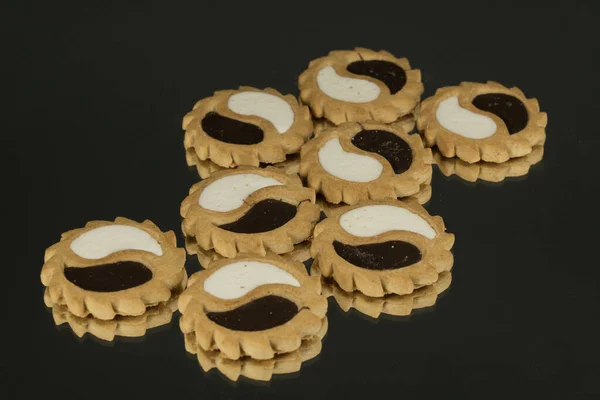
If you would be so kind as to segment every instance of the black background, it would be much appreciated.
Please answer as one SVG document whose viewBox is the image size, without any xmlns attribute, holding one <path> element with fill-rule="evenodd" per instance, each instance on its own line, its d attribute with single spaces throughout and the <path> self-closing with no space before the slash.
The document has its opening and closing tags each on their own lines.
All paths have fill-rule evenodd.
<svg viewBox="0 0 600 400">
<path fill-rule="evenodd" d="M 3 297 L 1 375 L 3 398 L 58 395 L 65 399 L 152 398 L 288 398 L 363 397 L 481 399 L 514 397 L 575 399 L 600 397 L 599 261 L 597 188 L 600 102 L 598 76 L 599 3 L 595 1 L 475 1 L 313 2 L 150 2 L 92 5 L 87 2 L 2 2 L 3 61 L 2 149 L 4 234 L 0 286 Z M 42 301 L 43 288 L 39 278 L 45 248 L 57 241 L 63 231 L 82 226 L 89 220 L 125 216 L 136 220 L 151 219 L 164 230 L 176 230 L 181 243 L 179 205 L 198 176 L 185 165 L 181 119 L 195 102 L 216 90 L 248 85 L 298 94 L 296 79 L 312 59 L 335 49 L 349 49 L 358 46 L 387 50 L 407 58 L 422 71 L 426 98 L 439 87 L 463 82 L 492 80 L 521 87 L 528 96 L 538 98 L 549 119 L 544 160 L 525 177 L 494 184 L 470 184 L 434 171 L 433 198 L 427 207 L 431 213 L 443 216 L 450 231 L 456 234 L 454 277 L 450 291 L 430 310 L 399 321 L 389 318 L 370 320 L 354 312 L 346 314 L 330 299 L 330 328 L 321 355 L 292 377 L 278 377 L 268 384 L 229 383 L 216 372 L 203 373 L 194 358 L 187 357 L 175 316 L 172 325 L 137 341 L 118 340 L 107 347 L 90 338 L 80 341 L 67 329 L 58 330 Z M 188 258 L 189 273 L 200 268 L 192 257 Z"/>
</svg>

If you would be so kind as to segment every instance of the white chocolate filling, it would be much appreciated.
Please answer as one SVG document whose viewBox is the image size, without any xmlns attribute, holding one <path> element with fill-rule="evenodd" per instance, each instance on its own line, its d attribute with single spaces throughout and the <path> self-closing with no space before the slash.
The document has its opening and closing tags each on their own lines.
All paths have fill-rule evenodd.
<svg viewBox="0 0 600 400">
<path fill-rule="evenodd" d="M 229 99 L 227 104 L 229 109 L 238 114 L 257 116 L 267 120 L 273 124 L 277 131 L 281 134 L 287 132 L 293 124 L 294 120 L 294 113 L 291 107 L 286 101 L 279 97 L 266 93 L 250 91 L 233 94 Z"/>
<path fill-rule="evenodd" d="M 237 174 L 224 177 L 206 186 L 200 195 L 199 200 L 199 206 L 210 211 L 225 212 L 234 210 L 240 207 L 248 196 L 260 189 L 271 186 L 282 185 L 282 183 L 272 178 L 260 175 L 248 173 L 249 174 Z"/>
<path fill-rule="evenodd" d="M 347 152 L 342 148 L 338 138 L 334 138 L 326 142 L 319 151 L 318 156 L 320 165 L 330 174 L 336 177 L 347 181 L 358 182 L 368 182 L 377 179 L 381 174 L 383 170 L 382 164 L 376 159 L 368 156 Z"/>
<path fill-rule="evenodd" d="M 299 281 L 289 273 L 274 265 L 268 263 L 256 261 L 239 261 L 228 265 L 217 270 L 204 281 L 204 290 L 211 295 L 224 300 L 236 299 L 261 286 L 272 284 L 282 284 L 300 287 Z"/>
<path fill-rule="evenodd" d="M 124 225 L 107 225 L 90 230 L 84 233 L 71 242 L 70 249 L 77 255 L 83 258 L 90 259 L 98 259 L 103 258 L 115 252 L 126 250 L 136 250 L 149 252 L 159 256 L 163 254 L 160 244 L 150 234 L 143 230 L 132 226 Z"/>
<path fill-rule="evenodd" d="M 369 237 L 396 230 L 413 232 L 431 239 L 435 237 L 436 233 L 429 223 L 416 214 L 404 208 L 387 205 L 369 205 L 357 208 L 344 213 L 340 218 L 340 225 L 344 230 L 352 235 L 359 237 Z"/>
<path fill-rule="evenodd" d="M 380 88 L 374 83 L 364 79 L 359 79 L 339 76 L 333 67 L 327 66 L 319 71 L 317 75 L 317 84 L 320 90 L 328 96 L 334 99 L 354 103 L 365 103 L 370 102 L 378 98 L 380 94 Z"/>
<path fill-rule="evenodd" d="M 436 118 L 440 125 L 451 132 L 464 137 L 472 139 L 483 139 L 492 136 L 496 131 L 496 125 L 493 119 L 487 116 L 475 113 L 467 109 L 462 108 L 459 104 L 458 97 L 454 96 L 441 101 L 436 111 Z"/>
</svg>

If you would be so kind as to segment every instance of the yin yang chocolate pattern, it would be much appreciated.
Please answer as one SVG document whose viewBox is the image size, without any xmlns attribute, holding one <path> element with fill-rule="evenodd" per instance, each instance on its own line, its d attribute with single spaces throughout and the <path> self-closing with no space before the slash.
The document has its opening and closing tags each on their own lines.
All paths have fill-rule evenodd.
<svg viewBox="0 0 600 400">
<path fill-rule="evenodd" d="M 312 133 L 313 126 L 308 108 L 299 104 L 292 95 L 283 95 L 273 89 L 260 90 L 249 87 L 240 87 L 237 91 L 219 91 L 214 93 L 212 97 L 206 98 L 196 103 L 193 110 L 184 117 L 183 128 L 186 132 L 184 142 L 185 148 L 194 152 L 200 161 L 209 160 L 221 167 L 228 168 L 243 165 L 257 166 L 261 163 L 270 164 L 286 161 L 286 155 L 296 153 Z"/>
<path fill-rule="evenodd" d="M 336 126 L 345 122 L 355 122 L 376 121 L 389 124 L 410 113 L 416 109 L 423 90 L 420 71 L 411 68 L 407 58 L 397 58 L 385 51 L 376 51 L 360 48 L 349 51 L 331 51 L 328 56 L 311 61 L 307 69 L 299 77 L 298 81 L 302 100 L 309 105 L 315 118 L 325 118 Z"/>
<path fill-rule="evenodd" d="M 116 315 L 129 316 L 141 315 L 149 308 L 169 300 L 174 294 L 186 286 L 187 276 L 184 268 L 185 250 L 177 248 L 175 234 L 171 231 L 163 233 L 150 221 L 139 223 L 123 218 L 117 218 L 114 222 L 104 221 L 91 221 L 83 228 L 63 233 L 61 241 L 47 249 L 41 275 L 42 282 L 47 288 L 49 300 L 54 304 L 67 307 L 68 311 L 77 317 L 83 318 L 89 316 L 103 320 L 113 319 Z"/>
<path fill-rule="evenodd" d="M 304 146 L 301 153 L 300 174 L 306 178 L 308 186 L 322 194 L 329 203 L 336 204 L 340 203 L 353 204 L 361 200 L 409 197 L 419 192 L 423 184 L 427 184 L 431 180 L 433 158 L 430 149 L 425 149 L 420 137 L 403 132 L 399 126 L 391 126 L 373 122 L 349 123 L 323 130 L 319 136 Z"/>
<path fill-rule="evenodd" d="M 278 254 L 288 253 L 294 250 L 294 245 L 309 238 L 320 214 L 319 208 L 315 203 L 315 190 L 304 188 L 297 175 L 289 175 L 277 168 L 262 169 L 247 167 L 233 170 L 225 170 L 214 173 L 211 177 L 192 187 L 189 196 L 182 202 L 181 213 L 184 220 L 182 225 L 185 235 L 195 239 L 202 251 L 213 250 L 224 257 L 233 257 L 239 252 L 246 252 L 264 255 L 268 251 Z"/>
<path fill-rule="evenodd" d="M 547 124 L 547 114 L 541 111 L 536 98 L 528 99 L 517 87 L 507 88 L 495 82 L 480 83 L 464 82 L 458 86 L 441 88 L 437 90 L 435 95 L 427 99 L 422 103 L 417 125 L 423 136 L 427 146 L 436 146 L 445 158 L 457 157 L 470 164 L 480 161 L 498 163 L 503 163 L 512 158 L 523 157 L 532 152 L 534 147 L 543 145 L 545 141 L 545 128 Z"/>
<path fill-rule="evenodd" d="M 440 217 L 432 217 L 422 207 L 415 203 L 409 203 L 393 200 L 383 201 L 364 201 L 352 206 L 341 207 L 332 211 L 328 217 L 316 226 L 310 254 L 317 260 L 320 269 L 319 274 L 326 278 L 332 278 L 344 290 L 351 292 L 356 290 L 372 297 L 380 297 L 390 294 L 404 295 L 412 293 L 417 288 L 434 283 L 442 272 L 450 270 L 453 263 L 451 251 L 455 236 L 445 232 L 444 224 Z"/>
<path fill-rule="evenodd" d="M 180 297 L 179 306 L 182 316 L 180 326 L 185 335 L 194 332 L 199 346 L 206 351 L 218 350 L 226 357 L 234 360 L 247 355 L 255 359 L 269 359 L 278 354 L 296 351 L 303 341 L 311 338 L 321 330 L 327 307 L 326 299 L 320 295 L 320 279 L 309 277 L 302 263 L 274 255 L 256 256 L 242 254 L 234 259 L 222 259 L 214 261 L 209 270 L 202 271 L 192 276 L 188 288 Z"/>
</svg>

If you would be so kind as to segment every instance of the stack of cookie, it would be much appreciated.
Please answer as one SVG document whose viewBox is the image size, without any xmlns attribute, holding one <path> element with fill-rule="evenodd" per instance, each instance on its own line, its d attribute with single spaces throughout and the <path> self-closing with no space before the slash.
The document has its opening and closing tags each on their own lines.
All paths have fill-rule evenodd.
<svg viewBox="0 0 600 400">
<path fill-rule="evenodd" d="M 179 325 L 185 336 L 186 351 L 196 355 L 204 372 L 215 368 L 234 381 L 243 376 L 258 380 L 269 380 L 273 374 L 291 373 L 299 370 L 301 363 L 318 355 L 321 350 L 321 342 L 327 331 L 327 299 L 321 295 L 320 279 L 309 276 L 303 263 L 272 254 L 264 256 L 239 253 L 234 259 L 223 258 L 210 263 L 210 268 L 192 275 L 188 287 L 179 299 L 179 309 L 182 314 Z"/>
<path fill-rule="evenodd" d="M 186 259 L 184 250 L 176 247 L 176 239 L 173 231 L 164 233 L 150 221 L 138 222 L 119 217 L 114 221 L 94 221 L 87 223 L 84 228 L 72 230 L 63 234 L 60 241 L 47 249 L 41 275 L 42 282 L 46 287 L 44 298 L 46 305 L 52 309 L 56 325 L 67 323 L 79 338 L 87 333 L 107 341 L 113 340 L 115 336 L 138 337 L 144 335 L 148 329 L 169 323 L 177 305 L 177 297 L 186 286 L 187 276 L 184 265 Z"/>
<path fill-rule="evenodd" d="M 352 206 L 338 207 L 329 214 L 328 218 L 318 224 L 315 228 L 311 251 L 314 261 L 311 267 L 311 275 L 322 276 L 325 295 L 332 296 L 345 311 L 353 308 L 376 319 L 382 313 L 397 316 L 406 316 L 416 309 L 434 305 L 438 295 L 449 287 L 451 280 L 450 271 L 453 265 L 453 257 L 450 251 L 454 243 L 454 235 L 447 233 L 441 217 L 430 215 L 419 203 L 390 199 L 377 201 L 371 200 L 362 201 Z"/>
<path fill-rule="evenodd" d="M 542 159 L 547 121 L 547 114 L 541 111 L 536 98 L 527 98 L 521 90 L 515 87 L 509 88 L 495 82 L 480 83 L 464 82 L 457 86 L 439 88 L 434 95 L 423 102 L 417 124 L 427 146 L 437 146 L 434 154 L 435 162 L 446 177 L 455 174 L 468 181 L 480 180 L 498 182 L 508 177 L 515 177 L 527 174 L 530 167 Z"/>
</svg>

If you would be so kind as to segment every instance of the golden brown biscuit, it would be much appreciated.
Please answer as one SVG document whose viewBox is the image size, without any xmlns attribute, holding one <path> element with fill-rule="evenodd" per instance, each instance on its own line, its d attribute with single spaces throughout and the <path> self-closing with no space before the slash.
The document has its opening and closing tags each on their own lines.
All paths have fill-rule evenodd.
<svg viewBox="0 0 600 400">
<path fill-rule="evenodd" d="M 541 111 L 536 98 L 529 99 L 517 87 L 509 88 L 492 81 L 485 83 L 462 82 L 459 86 L 445 87 L 437 90 L 435 95 L 425 100 L 421 106 L 421 112 L 416 125 L 423 136 L 427 146 L 437 146 L 442 155 L 449 158 L 457 157 L 469 163 L 482 161 L 498 163 L 502 163 L 512 158 L 525 156 L 530 153 L 535 146 L 543 145 L 546 137 L 545 128 L 547 124 L 547 114 Z"/>
<path fill-rule="evenodd" d="M 302 101 L 310 106 L 313 115 L 317 118 L 324 118 L 336 125 L 346 122 L 359 122 L 372 120 L 390 124 L 403 116 L 413 112 L 419 102 L 423 89 L 420 71 L 412 68 L 406 58 L 397 58 L 385 51 L 375 51 L 363 48 L 357 48 L 350 51 L 331 51 L 328 56 L 311 61 L 308 68 L 299 76 L 299 85 Z"/>
<path fill-rule="evenodd" d="M 296 244 L 307 240 L 312 234 L 313 228 L 320 216 L 320 208 L 314 204 L 315 198 L 314 190 L 305 188 L 297 175 L 289 175 L 279 169 L 271 167 L 263 169 L 248 167 L 242 167 L 235 169 L 216 172 L 211 177 L 191 187 L 189 196 L 181 203 L 181 215 L 184 219 L 182 225 L 185 235 L 194 237 L 200 247 L 204 250 L 213 250 L 226 257 L 233 257 L 239 252 L 245 252 L 264 255 L 267 251 L 279 254 L 291 252 Z"/>
<path fill-rule="evenodd" d="M 114 222 L 106 221 L 91 221 L 83 228 L 72 230 L 62 234 L 60 241 L 47 249 L 45 255 L 45 263 L 41 272 L 42 283 L 48 288 L 49 296 L 53 303 L 66 306 L 69 312 L 78 317 L 92 316 L 104 320 L 113 319 L 116 315 L 135 316 L 144 314 L 148 308 L 169 300 L 173 292 L 186 285 L 187 275 L 184 266 L 186 257 L 184 249 L 177 248 L 175 234 L 171 231 L 163 232 L 149 220 L 139 223 L 119 216 Z"/>
<path fill-rule="evenodd" d="M 286 155 L 298 152 L 303 143 L 311 136 L 313 129 L 310 113 L 307 107 L 300 105 L 292 95 L 284 95 L 271 88 L 261 90 L 250 87 L 241 87 L 237 90 L 227 90 L 215 92 L 213 96 L 202 100 L 196 103 L 193 110 L 183 118 L 183 128 L 185 132 L 184 144 L 186 149 L 193 150 L 200 160 L 210 160 L 219 166 L 227 168 L 242 165 L 258 166 L 262 163 L 270 164 L 285 161 Z"/>
<path fill-rule="evenodd" d="M 179 309 L 182 314 L 180 326 L 184 334 L 194 332 L 198 345 L 207 351 L 218 350 L 224 357 L 235 360 L 245 356 L 262 360 L 271 359 L 277 354 L 293 352 L 301 346 L 302 341 L 313 337 L 321 331 L 327 308 L 327 299 L 320 295 L 320 278 L 309 277 L 303 264 L 274 255 L 264 256 L 238 255 L 237 259 L 223 259 L 214 261 L 209 269 L 191 275 L 188 287 L 179 298 Z"/>
<path fill-rule="evenodd" d="M 353 204 L 359 201 L 369 199 L 375 200 L 411 196 L 419 192 L 421 184 L 430 182 L 432 173 L 432 155 L 430 149 L 424 148 L 421 138 L 417 135 L 408 135 L 399 128 L 374 122 L 348 123 L 322 131 L 317 138 L 310 141 L 302 148 L 301 154 L 300 175 L 306 177 L 307 185 L 323 195 L 328 202 L 334 204 L 342 203 Z"/>
<path fill-rule="evenodd" d="M 334 279 L 342 289 L 348 292 L 359 291 L 370 297 L 382 297 L 388 294 L 411 294 L 416 288 L 436 282 L 440 273 L 451 270 L 453 263 L 453 257 L 450 251 L 454 243 L 454 235 L 446 232 L 442 217 L 429 215 L 426 210 L 415 202 L 405 202 L 394 200 L 384 201 L 365 201 L 352 206 L 341 207 L 335 210 L 323 221 L 315 227 L 314 236 L 311 248 L 311 255 L 317 261 L 323 277 Z"/>
</svg>

